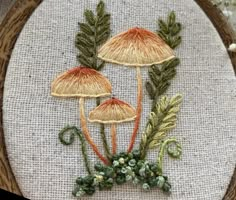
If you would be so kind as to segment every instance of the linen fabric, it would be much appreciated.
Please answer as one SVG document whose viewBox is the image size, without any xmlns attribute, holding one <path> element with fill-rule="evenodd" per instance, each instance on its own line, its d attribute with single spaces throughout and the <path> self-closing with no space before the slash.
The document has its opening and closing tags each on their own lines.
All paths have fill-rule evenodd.
<svg viewBox="0 0 236 200">
<path fill-rule="evenodd" d="M 109 0 L 105 1 L 107 9 L 112 15 L 112 36 L 133 27 L 142 27 L 153 31 L 157 30 L 157 18 L 166 18 L 169 12 L 173 10 L 177 13 L 177 20 L 183 24 L 182 38 L 183 42 L 176 51 L 176 55 L 182 60 L 177 69 L 177 75 L 167 93 L 168 97 L 180 92 L 184 97 L 176 129 L 168 134 L 175 137 L 182 143 L 183 153 L 181 160 L 174 160 L 165 155 L 164 162 L 164 174 L 167 174 L 172 185 L 172 193 L 168 196 L 156 188 L 146 193 L 138 186 L 127 184 L 120 186 L 115 185 L 111 191 L 98 191 L 91 197 L 83 197 L 83 199 L 110 199 L 119 200 L 144 199 L 175 200 L 221 200 L 226 192 L 229 183 L 236 163 L 236 82 L 231 62 L 224 46 L 217 32 L 207 17 L 193 0 L 174 0 L 170 1 L 162 0 Z M 78 99 L 66 99 L 51 97 L 50 92 L 50 85 L 53 79 L 62 72 L 78 65 L 76 58 L 77 51 L 74 45 L 75 36 L 79 29 L 78 22 L 84 22 L 83 11 L 87 8 L 94 10 L 98 1 L 94 0 L 45 0 L 36 10 L 26 24 L 17 41 L 8 67 L 5 84 L 3 109 L 4 133 L 9 159 L 16 178 L 25 197 L 35 200 L 63 200 L 75 199 L 71 194 L 76 177 L 86 175 L 78 138 L 71 146 L 63 146 L 58 139 L 58 133 L 66 124 L 80 126 L 79 119 Z M 102 72 L 111 82 L 114 96 L 136 107 L 137 80 L 135 68 L 111 64 L 107 64 Z M 127 150 L 134 123 L 118 124 L 118 152 Z M 141 134 L 144 129 L 150 111 L 151 101 L 143 87 L 144 94 L 142 119 L 136 144 L 138 148 Z M 89 123 L 89 130 L 98 147 L 102 150 L 102 144 L 99 132 L 99 125 Z M 95 106 L 95 99 L 85 99 L 86 116 Z M 144 84 L 148 79 L 148 68 L 144 66 L 141 70 Z M 88 150 L 91 164 L 98 161 L 89 146 Z M 157 157 L 157 150 L 153 150 L 148 156 L 149 160 L 155 162 Z M 106 124 L 106 134 L 110 142 L 110 127 Z"/>
</svg>

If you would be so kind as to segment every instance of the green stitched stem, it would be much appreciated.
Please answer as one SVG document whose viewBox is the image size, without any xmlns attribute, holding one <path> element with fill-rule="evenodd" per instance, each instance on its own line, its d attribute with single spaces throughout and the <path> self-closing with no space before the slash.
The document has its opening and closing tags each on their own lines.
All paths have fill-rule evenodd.
<svg viewBox="0 0 236 200">
<path fill-rule="evenodd" d="M 166 149 L 168 154 L 168 155 L 172 157 L 173 158 L 180 158 L 180 157 L 182 153 L 182 149 L 180 143 L 174 138 L 170 138 L 166 140 L 161 144 L 159 155 L 158 153 L 157 163 L 160 176 L 161 175 L 163 174 L 163 159 L 165 152 Z M 170 150 L 169 146 L 171 145 L 169 144 L 174 144 L 175 146 L 175 150 Z"/>
<path fill-rule="evenodd" d="M 81 149 L 85 164 L 86 169 L 89 175 L 90 173 L 91 175 L 91 170 L 89 164 L 87 152 L 86 147 L 86 143 L 82 133 L 77 127 L 73 126 L 67 126 L 59 132 L 59 139 L 61 143 L 65 145 L 69 145 L 73 143 L 75 138 L 75 135 L 78 135 L 79 139 L 81 143 Z M 67 132 L 69 135 L 69 140 L 67 141 L 64 137 Z"/>
<path fill-rule="evenodd" d="M 100 127 L 100 132 L 103 144 L 104 151 L 106 156 L 108 160 L 111 160 L 111 156 L 112 158 L 110 151 L 110 150 L 106 137 L 105 132 L 105 128 L 104 124 L 101 124 Z M 101 105 L 100 104 L 100 99 L 99 96 L 96 100 L 97 102 L 97 106 Z"/>
</svg>

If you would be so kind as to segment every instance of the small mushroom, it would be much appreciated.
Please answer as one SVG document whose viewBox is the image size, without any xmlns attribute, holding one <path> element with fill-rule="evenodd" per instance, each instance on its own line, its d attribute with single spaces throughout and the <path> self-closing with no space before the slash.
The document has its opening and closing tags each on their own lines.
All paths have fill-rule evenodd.
<svg viewBox="0 0 236 200">
<path fill-rule="evenodd" d="M 114 97 L 110 99 L 105 101 L 100 105 L 90 112 L 89 116 L 89 120 L 90 122 L 94 122 L 106 124 L 111 124 L 112 148 L 112 153 L 115 154 L 116 152 L 117 147 L 116 136 L 116 124 L 135 120 L 136 116 L 136 112 L 134 108 L 129 104 Z"/>
<path fill-rule="evenodd" d="M 88 142 L 91 146 L 93 150 L 102 161 L 106 164 L 108 164 L 107 160 L 99 151 L 91 136 L 87 127 L 86 119 L 84 109 L 84 104 L 85 98 L 93 98 L 97 97 L 110 96 L 112 88 L 109 80 L 100 73 L 93 69 L 80 66 L 82 67 L 76 67 L 65 72 L 59 75 L 52 83 L 51 88 L 51 92 L 52 96 L 65 97 L 80 97 L 79 104 L 80 116 L 81 128 Z"/>
<path fill-rule="evenodd" d="M 137 28 L 132 28 L 113 37 L 106 42 L 100 49 L 98 53 L 99 58 L 108 62 L 129 66 L 133 66 L 136 67 L 137 73 L 138 90 L 137 99 L 137 110 L 136 108 L 137 115 L 134 128 L 131 139 L 130 144 L 128 148 L 128 153 L 132 150 L 135 140 L 139 126 L 141 116 L 142 106 L 142 79 L 141 74 L 140 67 L 146 66 L 150 66 L 154 64 L 159 64 L 171 59 L 175 57 L 172 49 L 156 34 L 145 29 L 136 27 Z"/>
</svg>

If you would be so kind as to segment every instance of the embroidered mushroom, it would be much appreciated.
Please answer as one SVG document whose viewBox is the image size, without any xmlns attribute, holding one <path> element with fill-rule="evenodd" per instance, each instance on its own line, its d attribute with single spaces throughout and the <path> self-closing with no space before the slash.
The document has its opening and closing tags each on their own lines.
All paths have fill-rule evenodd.
<svg viewBox="0 0 236 200">
<path fill-rule="evenodd" d="M 100 49 L 98 53 L 98 57 L 103 60 L 114 63 L 128 66 L 132 66 L 136 67 L 137 73 L 138 90 L 137 99 L 137 110 L 136 108 L 137 116 L 135 122 L 135 124 L 130 143 L 128 149 L 128 153 L 132 150 L 135 140 L 139 126 L 141 116 L 142 106 L 142 79 L 141 74 L 140 67 L 153 65 L 162 63 L 175 57 L 172 49 L 156 34 L 145 29 L 136 27 L 128 30 L 117 35 L 108 40 Z"/>
<path fill-rule="evenodd" d="M 106 164 L 108 164 L 107 160 L 99 151 L 91 136 L 87 127 L 86 119 L 84 109 L 84 104 L 85 98 L 93 98 L 97 97 L 110 96 L 112 88 L 110 83 L 108 79 L 106 78 L 100 73 L 93 69 L 85 67 L 76 67 L 69 70 L 59 75 L 52 83 L 51 89 L 51 93 L 53 96 L 64 97 L 80 97 L 79 104 L 80 116 L 81 128 L 88 142 L 91 146 L 93 150 L 102 161 Z"/>
<path fill-rule="evenodd" d="M 90 112 L 89 117 L 89 121 L 92 122 L 96 122 L 106 124 L 111 124 L 112 147 L 112 153 L 115 154 L 116 152 L 117 147 L 116 136 L 116 124 L 131 121 L 135 119 L 136 117 L 136 112 L 134 108 L 129 104 L 116 98 L 112 98 L 108 100 L 107 100 Z"/>
</svg>

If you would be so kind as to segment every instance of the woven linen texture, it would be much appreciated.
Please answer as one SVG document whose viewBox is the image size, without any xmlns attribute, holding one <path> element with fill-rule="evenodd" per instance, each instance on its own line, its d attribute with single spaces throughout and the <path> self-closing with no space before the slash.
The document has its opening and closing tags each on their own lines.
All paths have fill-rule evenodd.
<svg viewBox="0 0 236 200">
<path fill-rule="evenodd" d="M 112 191 L 99 191 L 92 197 L 82 199 L 112 199 L 119 200 L 144 199 L 175 200 L 222 200 L 231 178 L 236 161 L 236 82 L 232 66 L 226 50 L 218 34 L 207 17 L 193 0 L 140 0 L 106 0 L 107 9 L 112 15 L 112 35 L 136 26 L 146 28 L 153 31 L 157 29 L 156 20 L 160 17 L 166 17 L 171 10 L 176 11 L 178 19 L 183 25 L 183 41 L 180 47 L 176 51 L 177 56 L 181 59 L 181 64 L 177 70 L 177 76 L 172 82 L 172 86 L 168 91 L 168 95 L 183 93 L 184 99 L 176 129 L 169 134 L 176 137 L 183 144 L 183 154 L 182 159 L 178 161 L 165 157 L 164 171 L 169 177 L 173 187 L 171 196 L 167 196 L 157 189 L 144 193 L 141 188 L 129 184 L 114 187 Z M 20 187 L 24 195 L 33 200 L 65 200 L 74 199 L 71 193 L 76 177 L 86 175 L 78 139 L 72 146 L 63 146 L 58 139 L 58 133 L 66 124 L 79 126 L 78 99 L 65 99 L 50 97 L 50 82 L 60 73 L 77 65 L 76 58 L 76 50 L 74 46 L 74 40 L 78 27 L 78 22 L 83 20 L 83 11 L 87 8 L 94 9 L 98 1 L 93 0 L 45 0 L 34 13 L 25 26 L 16 43 L 7 73 L 5 85 L 3 110 L 5 138 L 10 162 Z M 111 64 L 107 64 L 102 72 L 112 82 L 113 90 L 113 95 L 136 106 L 136 92 L 137 88 L 135 68 Z M 126 150 L 134 123 L 126 123 L 118 126 L 118 151 Z M 140 140 L 140 136 L 149 114 L 151 103 L 147 94 L 144 89 L 143 111 L 139 135 L 136 146 Z M 98 125 L 89 123 L 89 128 L 94 139 L 100 149 L 102 148 Z M 95 107 L 95 99 L 87 99 L 85 103 L 87 113 Z M 145 66 L 142 70 L 143 82 L 148 79 L 147 70 Z M 149 160 L 156 161 L 156 150 L 149 155 Z M 89 148 L 91 163 L 98 160 Z M 106 132 L 110 142 L 110 130 L 107 125 Z"/>
</svg>

